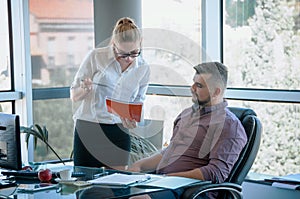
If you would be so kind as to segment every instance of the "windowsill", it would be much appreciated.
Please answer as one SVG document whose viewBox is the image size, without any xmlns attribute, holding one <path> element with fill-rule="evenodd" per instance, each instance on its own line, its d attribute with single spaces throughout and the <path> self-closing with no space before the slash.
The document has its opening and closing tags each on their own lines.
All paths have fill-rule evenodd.
<svg viewBox="0 0 300 199">
<path fill-rule="evenodd" d="M 247 182 L 262 184 L 267 185 L 272 185 L 272 183 L 267 181 L 265 181 L 265 179 L 269 179 L 273 177 L 277 177 L 273 175 L 262 174 L 253 172 L 249 172 L 244 181 Z"/>
<path fill-rule="evenodd" d="M 64 164 L 59 160 L 53 160 L 38 162 L 31 162 L 28 164 L 32 166 L 47 165 L 53 165 L 51 164 L 56 165 L 73 165 L 73 159 L 63 159 Z"/>
<path fill-rule="evenodd" d="M 277 177 L 273 175 L 261 174 L 262 173 L 249 172 L 246 177 L 245 179 L 247 180 L 256 181 L 261 181 L 265 179 L 270 179 L 268 178 Z"/>
<path fill-rule="evenodd" d="M 271 186 L 275 188 L 279 188 L 272 186 L 272 181 L 267 181 L 264 179 L 270 179 L 274 177 L 278 177 L 278 176 L 262 174 L 250 172 L 246 177 L 244 181 L 244 182 L 249 183 L 264 185 L 266 185 Z M 293 189 L 281 187 L 281 189 L 294 190 L 300 190 L 297 188 L 298 189 Z"/>
</svg>

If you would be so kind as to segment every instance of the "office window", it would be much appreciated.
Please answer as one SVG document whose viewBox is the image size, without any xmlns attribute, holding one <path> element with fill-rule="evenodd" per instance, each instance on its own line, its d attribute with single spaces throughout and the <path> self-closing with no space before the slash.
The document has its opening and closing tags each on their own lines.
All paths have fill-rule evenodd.
<svg viewBox="0 0 300 199">
<path fill-rule="evenodd" d="M 150 84 L 186 86 L 187 91 L 191 85 L 195 71 L 192 67 L 201 62 L 201 52 L 202 48 L 201 43 L 202 34 L 201 23 L 201 12 L 202 2 L 197 0 L 185 1 L 166 0 L 162 1 L 158 0 L 153 0 L 149 1 L 142 1 L 142 25 L 144 33 L 143 50 L 143 56 L 148 64 L 150 65 L 151 71 Z M 145 119 L 164 120 L 164 130 L 163 143 L 168 144 L 172 135 L 173 122 L 176 117 L 184 108 L 192 105 L 191 98 L 187 97 L 169 96 L 147 95 L 145 105 Z M 177 13 L 184 13 L 182 16 Z M 152 41 L 157 41 L 156 43 Z"/>
<path fill-rule="evenodd" d="M 224 62 L 229 68 L 229 87 L 244 89 L 265 89 L 269 91 L 278 92 L 283 89 L 292 94 L 299 91 L 300 85 L 299 71 L 300 51 L 299 52 L 300 37 L 297 22 L 299 19 L 299 4 L 292 1 L 269 1 L 259 0 L 255 1 L 249 0 L 241 1 L 229 0 L 224 2 L 223 19 L 224 17 L 223 30 L 223 39 L 224 43 L 223 48 Z M 299 100 L 286 97 L 291 103 L 272 102 L 272 98 L 270 95 L 268 103 L 260 102 L 250 102 L 244 101 L 238 105 L 253 108 L 257 113 L 263 124 L 263 136 L 260 150 L 252 171 L 263 174 L 278 175 L 285 175 L 291 173 L 300 173 L 299 167 L 300 161 L 297 155 L 300 151 L 297 143 L 299 143 L 299 117 L 300 113 Z"/>
<path fill-rule="evenodd" d="M 194 70 L 192 66 L 201 61 L 201 36 L 202 32 L 201 27 L 201 1 L 196 0 L 186 1 L 164 0 L 166 1 L 154 0 L 142 2 L 142 26 L 144 30 L 143 53 L 144 58 L 151 67 L 151 83 L 155 84 L 174 85 L 189 85 L 192 81 Z M 181 15 L 177 13 L 185 13 Z M 156 43 L 152 41 L 158 41 Z"/>
<path fill-rule="evenodd" d="M 176 118 L 182 110 L 192 105 L 192 101 L 191 97 L 166 96 L 151 95 L 147 95 L 144 105 L 144 118 L 146 119 L 159 120 L 163 121 L 163 138 L 162 142 L 164 145 L 168 145 L 172 135 L 173 131 L 173 123 Z"/>
<path fill-rule="evenodd" d="M 8 20 L 8 8 L 7 1 L 5 0 L 0 0 L 0 41 L 1 45 L 0 52 L 0 90 L 5 91 L 10 90 L 12 89 L 11 80 L 11 72 L 10 53 L 10 47 L 9 42 L 10 38 Z"/>
<path fill-rule="evenodd" d="M 254 164 L 251 169 L 251 171 L 264 174 L 273 175 L 286 175 L 292 173 L 299 173 L 299 169 L 300 157 L 299 158 L 300 149 L 298 145 L 299 141 L 300 115 L 300 104 L 281 103 L 261 102 L 245 102 L 229 100 L 229 106 L 247 107 L 252 108 L 257 114 L 263 125 L 263 133 L 259 152 Z"/>
<path fill-rule="evenodd" d="M 34 84 L 32 88 L 49 87 L 56 87 L 69 86 L 74 76 L 74 69 L 78 69 L 80 63 L 88 51 L 90 44 L 87 42 L 93 42 L 93 40 L 86 40 L 86 38 L 94 38 L 93 27 L 93 1 L 87 0 L 72 0 L 68 1 L 54 0 L 50 1 L 46 0 L 29 0 L 30 23 L 31 56 L 35 56 L 39 55 L 46 64 L 42 67 L 36 67 L 32 68 L 32 74 L 40 73 L 41 75 L 40 80 L 41 84 Z M 56 74 L 60 74 L 60 78 L 64 78 L 65 82 L 61 82 Z M 71 60 L 72 64 L 70 62 L 70 54 L 75 58 Z M 48 82 L 44 83 L 45 78 Z M 38 72 L 34 70 L 40 70 Z"/>
<path fill-rule="evenodd" d="M 299 18 L 299 9 L 296 4 L 289 3 L 289 1 L 266 1 L 262 0 L 254 1 L 249 0 L 245 1 L 239 1 L 231 0 L 226 2 L 224 10 L 224 61 L 230 68 L 229 74 L 231 75 L 229 85 L 229 87 L 244 87 L 251 88 L 300 90 L 300 80 L 299 75 L 300 69 L 298 65 L 300 58 L 299 48 L 300 42 L 300 37 L 296 22 Z"/>
<path fill-rule="evenodd" d="M 13 83 L 14 79 L 12 67 L 13 63 L 12 64 L 11 50 L 12 52 L 11 45 L 11 24 L 10 26 L 11 20 L 9 7 L 10 7 L 9 1 L 5 0 L 0 0 L 0 42 L 1 46 L 0 51 L 0 95 L 1 93 L 0 102 L 0 112 L 8 113 L 10 114 L 15 112 L 14 102 L 13 95 L 15 94 L 14 89 L 14 85 Z"/>
<path fill-rule="evenodd" d="M 46 126 L 49 132 L 49 140 L 59 154 L 64 158 L 69 158 L 71 152 L 73 139 L 72 132 L 73 127 L 71 101 L 69 98 L 61 99 L 62 97 L 52 88 L 65 89 L 69 87 L 81 62 L 88 51 L 93 46 L 94 38 L 93 1 L 89 0 L 70 0 L 66 1 L 58 0 L 29 0 L 30 24 L 30 39 L 31 61 L 36 60 L 32 65 L 33 83 L 32 87 L 35 94 L 33 100 L 33 123 L 35 123 Z M 50 151 L 48 153 L 38 144 L 39 150 L 35 151 L 34 161 L 42 161 L 57 158 Z M 54 95 L 59 99 L 44 99 Z M 45 91 L 40 94 L 39 90 Z M 35 100 L 42 98 L 44 100 Z"/>
<path fill-rule="evenodd" d="M 60 156 L 60 157 L 65 158 L 69 158 L 71 154 L 73 147 L 73 131 L 72 108 L 72 104 L 69 98 L 64 99 L 42 100 L 35 100 L 33 104 L 34 110 L 34 122 L 42 126 L 46 126 L 49 132 L 49 142 Z M 37 148 L 34 152 L 35 161 L 55 160 L 58 158 L 51 151 L 50 149 L 48 153 L 43 143 L 38 143 Z"/>
<path fill-rule="evenodd" d="M 0 112 L 8 113 L 11 114 L 12 112 L 12 103 L 10 102 L 0 102 Z"/>
</svg>

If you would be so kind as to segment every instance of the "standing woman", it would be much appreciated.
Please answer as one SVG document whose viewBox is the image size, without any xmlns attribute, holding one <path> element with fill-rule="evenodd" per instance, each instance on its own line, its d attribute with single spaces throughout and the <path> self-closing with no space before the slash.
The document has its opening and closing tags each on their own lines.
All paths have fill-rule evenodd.
<svg viewBox="0 0 300 199">
<path fill-rule="evenodd" d="M 136 121 L 121 118 L 108 112 L 105 103 L 105 98 L 108 97 L 129 102 L 144 102 L 150 75 L 150 69 L 141 56 L 141 48 L 142 36 L 139 29 L 132 19 L 126 17 L 118 20 L 113 30 L 110 45 L 102 48 L 96 48 L 89 53 L 85 58 L 76 74 L 70 90 L 71 99 L 74 102 L 80 101 L 81 103 L 74 115 L 75 124 L 74 137 L 74 165 L 79 166 L 100 167 L 105 166 L 111 168 L 123 170 L 128 164 L 130 148 L 130 138 L 128 129 L 136 127 Z"/>
</svg>

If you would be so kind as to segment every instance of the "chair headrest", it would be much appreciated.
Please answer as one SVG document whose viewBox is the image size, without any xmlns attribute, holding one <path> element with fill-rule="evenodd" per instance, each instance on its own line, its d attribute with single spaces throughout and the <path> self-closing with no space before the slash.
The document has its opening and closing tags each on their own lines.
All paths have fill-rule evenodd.
<svg viewBox="0 0 300 199">
<path fill-rule="evenodd" d="M 228 107 L 228 109 L 236 115 L 238 119 L 240 119 L 242 122 L 244 118 L 248 115 L 252 115 L 256 116 L 256 114 L 253 110 L 249 108 L 233 107 Z"/>
</svg>

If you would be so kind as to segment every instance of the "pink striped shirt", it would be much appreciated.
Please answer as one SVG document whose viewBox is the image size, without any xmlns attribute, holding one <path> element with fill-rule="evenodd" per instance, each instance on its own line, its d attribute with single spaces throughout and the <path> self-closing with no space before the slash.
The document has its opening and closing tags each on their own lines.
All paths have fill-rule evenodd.
<svg viewBox="0 0 300 199">
<path fill-rule="evenodd" d="M 195 105 L 184 110 L 176 119 L 174 123 L 173 134 L 170 144 L 162 153 L 163 157 L 157 168 L 157 173 L 163 174 L 184 171 L 188 171 L 199 167 L 205 179 L 214 182 L 222 182 L 226 179 L 238 157 L 246 142 L 247 137 L 243 127 L 239 119 L 227 109 L 227 102 L 225 101 L 217 105 L 200 109 Z"/>
</svg>

